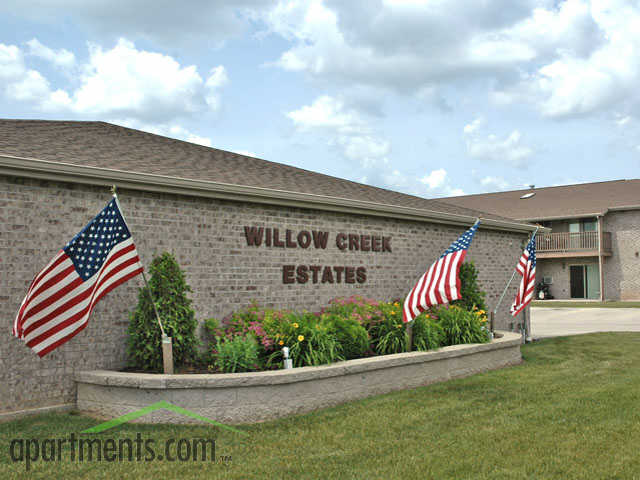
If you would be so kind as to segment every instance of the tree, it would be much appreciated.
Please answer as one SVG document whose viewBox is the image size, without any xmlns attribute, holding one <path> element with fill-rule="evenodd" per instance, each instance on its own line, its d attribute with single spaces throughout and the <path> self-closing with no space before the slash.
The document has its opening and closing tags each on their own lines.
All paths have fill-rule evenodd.
<svg viewBox="0 0 640 480">
<path fill-rule="evenodd" d="M 475 266 L 473 262 L 465 262 L 460 267 L 461 293 L 462 298 L 451 303 L 467 310 L 471 310 L 475 306 L 480 310 L 486 311 L 487 309 L 485 297 L 486 293 L 480 290 L 477 279 L 478 274 Z"/>
<path fill-rule="evenodd" d="M 149 286 L 166 334 L 172 337 L 174 364 L 180 366 L 194 359 L 198 342 L 196 338 L 197 323 L 194 311 L 191 307 L 191 300 L 186 296 L 191 290 L 173 254 L 166 252 L 153 259 L 149 268 L 150 275 Z M 128 352 L 130 366 L 148 371 L 162 371 L 162 361 L 161 333 L 147 287 L 140 288 L 137 307 L 130 315 Z"/>
</svg>

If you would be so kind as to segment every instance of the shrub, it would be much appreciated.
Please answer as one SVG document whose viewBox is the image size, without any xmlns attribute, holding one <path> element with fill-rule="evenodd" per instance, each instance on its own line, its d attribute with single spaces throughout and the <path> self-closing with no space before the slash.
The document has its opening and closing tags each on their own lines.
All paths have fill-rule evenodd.
<svg viewBox="0 0 640 480">
<path fill-rule="evenodd" d="M 462 298 L 453 302 L 452 305 L 456 305 L 462 308 L 471 311 L 474 306 L 482 310 L 487 310 L 485 298 L 486 294 L 484 291 L 481 291 L 477 281 L 478 274 L 474 262 L 465 262 L 460 267 L 461 294 Z"/>
<path fill-rule="evenodd" d="M 171 253 L 164 253 L 153 259 L 149 268 L 150 275 L 149 286 L 154 299 L 166 334 L 172 338 L 174 363 L 177 367 L 196 359 L 196 347 L 198 343 L 196 336 L 197 321 L 187 294 L 192 289 L 187 285 L 184 273 Z M 145 285 L 139 292 L 137 308 L 130 316 L 128 350 L 129 360 L 132 367 L 148 371 L 160 371 L 162 366 L 161 333 L 148 290 Z"/>
<path fill-rule="evenodd" d="M 406 326 L 403 321 L 402 316 L 402 307 L 398 301 L 393 303 L 380 303 L 379 308 L 382 314 L 380 318 L 376 319 L 370 323 L 368 332 L 375 352 L 380 355 L 399 353 L 403 352 L 407 350 Z"/>
<path fill-rule="evenodd" d="M 353 317 L 347 318 L 334 314 L 323 314 L 320 321 L 327 324 L 330 332 L 334 335 L 339 346 L 343 357 L 348 360 L 365 356 L 370 349 L 369 337 L 366 329 Z"/>
<path fill-rule="evenodd" d="M 322 322 L 320 317 L 308 312 L 299 313 L 291 312 L 275 312 L 268 325 L 269 333 L 274 337 L 278 348 L 269 356 L 268 365 L 279 365 L 283 358 L 281 350 L 283 346 L 288 346 L 294 367 L 305 366 L 315 366 L 345 360 L 340 347 L 333 332 L 327 322 Z"/>
<path fill-rule="evenodd" d="M 445 335 L 441 325 L 427 313 L 423 313 L 414 319 L 412 328 L 413 342 L 413 350 L 423 351 L 436 349 L 443 345 L 445 339 Z"/>
<path fill-rule="evenodd" d="M 329 305 L 321 310 L 320 314 L 331 314 L 339 316 L 343 318 L 353 318 L 362 325 L 366 326 L 379 320 L 383 317 L 379 302 L 374 300 L 355 295 L 347 298 L 336 298 L 331 300 Z"/>
<path fill-rule="evenodd" d="M 205 319 L 203 323 L 204 329 L 205 330 L 207 334 L 214 336 L 220 327 L 220 323 L 217 319 L 212 317 L 212 318 Z"/>
<path fill-rule="evenodd" d="M 217 337 L 217 341 L 215 357 L 215 361 L 217 368 L 225 373 L 229 373 L 253 371 L 260 369 L 259 360 L 259 352 L 257 340 L 253 335 L 242 336 L 238 335 L 229 339 Z"/>
<path fill-rule="evenodd" d="M 254 336 L 258 343 L 259 365 L 265 366 L 269 356 L 273 351 L 275 347 L 274 339 L 267 333 L 265 325 L 269 323 L 275 311 L 267 309 L 261 309 L 257 304 L 253 303 L 249 307 L 233 313 L 225 318 L 221 324 L 217 327 L 212 324 L 210 328 L 205 324 L 205 328 L 214 332 L 213 336 L 225 338 L 229 340 L 237 336 L 246 336 L 250 334 Z M 211 343 L 210 350 L 214 350 L 217 348 L 215 343 Z"/>
<path fill-rule="evenodd" d="M 439 307 L 434 310 L 438 318 L 437 322 L 444 332 L 444 345 L 452 345 L 470 343 L 485 343 L 489 341 L 488 331 L 485 326 L 486 322 L 486 317 L 481 314 L 480 311 L 468 311 L 454 305 Z"/>
</svg>

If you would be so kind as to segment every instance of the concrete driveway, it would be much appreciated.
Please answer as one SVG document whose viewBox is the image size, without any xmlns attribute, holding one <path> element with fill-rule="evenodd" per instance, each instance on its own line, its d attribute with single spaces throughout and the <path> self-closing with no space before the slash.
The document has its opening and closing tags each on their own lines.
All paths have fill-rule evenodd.
<svg viewBox="0 0 640 480">
<path fill-rule="evenodd" d="M 532 337 L 537 338 L 570 335 L 595 332 L 616 331 L 631 331 L 640 332 L 640 308 L 574 308 L 532 307 L 531 312 L 531 321 Z"/>
</svg>

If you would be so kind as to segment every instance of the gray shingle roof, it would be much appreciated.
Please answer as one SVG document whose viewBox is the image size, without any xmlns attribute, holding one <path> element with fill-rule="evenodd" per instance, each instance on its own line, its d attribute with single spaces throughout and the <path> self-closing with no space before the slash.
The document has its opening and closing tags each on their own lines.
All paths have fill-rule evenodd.
<svg viewBox="0 0 640 480">
<path fill-rule="evenodd" d="M 28 120 L 0 119 L 0 154 L 57 162 L 190 179 L 322 195 L 334 197 L 430 210 L 438 212 L 492 218 L 498 220 L 509 220 L 494 214 L 487 214 L 465 206 L 452 205 L 438 200 L 431 200 L 358 183 L 282 164 L 182 141 L 103 122 Z"/>
<path fill-rule="evenodd" d="M 444 202 L 462 207 L 472 207 L 491 212 L 495 214 L 521 220 L 541 220 L 547 218 L 576 217 L 582 215 L 604 214 L 608 209 L 635 206 L 640 206 L 640 179 L 632 179 L 539 188 L 453 197 L 445 198 Z M 520 199 L 524 194 L 536 192 L 528 198 Z"/>
</svg>

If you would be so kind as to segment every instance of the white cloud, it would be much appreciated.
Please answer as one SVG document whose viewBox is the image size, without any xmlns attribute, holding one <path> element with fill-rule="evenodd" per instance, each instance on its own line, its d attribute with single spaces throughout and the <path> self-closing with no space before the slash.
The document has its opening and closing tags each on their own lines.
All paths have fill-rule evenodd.
<svg viewBox="0 0 640 480">
<path fill-rule="evenodd" d="M 38 24 L 51 24 L 59 26 L 63 19 L 89 32 L 93 40 L 111 42 L 121 36 L 143 39 L 167 48 L 202 46 L 215 47 L 219 46 L 227 39 L 239 35 L 249 27 L 248 19 L 253 16 L 251 9 L 269 8 L 273 2 L 269 0 L 235 0 L 231 2 L 204 0 L 189 0 L 188 5 L 182 2 L 159 0 L 138 0 L 134 1 L 116 0 L 3 0 L 0 4 L 0 12 L 35 20 Z"/>
<path fill-rule="evenodd" d="M 432 189 L 437 188 L 442 186 L 446 180 L 447 174 L 446 170 L 442 168 L 438 169 L 439 170 L 434 170 L 429 174 L 423 177 L 420 181 L 424 184 L 428 185 Z"/>
<path fill-rule="evenodd" d="M 421 177 L 407 174 L 394 167 L 388 157 L 391 151 L 391 142 L 378 136 L 371 125 L 370 119 L 354 109 L 347 106 L 344 101 L 324 94 L 310 104 L 288 113 L 287 117 L 291 120 L 298 131 L 321 138 L 329 145 L 337 147 L 345 158 L 354 162 L 360 169 L 362 182 L 377 186 L 399 190 L 416 195 L 429 197 L 462 194 L 462 190 L 451 185 L 445 169 L 441 168 L 433 170 Z"/>
<path fill-rule="evenodd" d="M 254 152 L 246 150 L 230 150 L 233 152 L 242 155 L 255 158 L 259 158 L 259 155 Z"/>
<path fill-rule="evenodd" d="M 115 47 L 109 50 L 104 50 L 98 45 L 89 45 L 90 58 L 81 78 L 81 85 L 73 94 L 72 110 L 83 113 L 133 116 L 154 121 L 165 120 L 183 114 L 192 114 L 210 108 L 218 109 L 218 90 L 226 81 L 224 67 L 217 67 L 205 83 L 194 65 L 182 66 L 170 56 L 136 49 L 134 44 L 121 38 Z"/>
<path fill-rule="evenodd" d="M 0 79 L 9 80 L 19 79 L 23 75 L 25 74 L 26 70 L 22 53 L 18 47 L 14 45 L 6 45 L 0 43 Z"/>
<path fill-rule="evenodd" d="M 20 79 L 8 84 L 6 88 L 6 95 L 13 99 L 20 101 L 31 101 L 45 99 L 50 95 L 50 89 L 48 81 L 38 72 L 33 70 L 26 70 Z"/>
<path fill-rule="evenodd" d="M 622 127 L 630 123 L 632 119 L 629 115 L 622 115 L 618 114 L 617 113 L 615 123 L 620 127 Z"/>
<path fill-rule="evenodd" d="M 48 80 L 38 71 L 26 68 L 22 52 L 15 46 L 0 45 L 0 82 L 4 79 L 6 95 L 12 100 L 30 102 L 42 109 L 86 115 L 93 117 L 113 116 L 139 119 L 148 123 L 155 122 L 165 123 L 177 117 L 208 111 L 217 111 L 220 107 L 220 90 L 229 81 L 224 66 L 215 66 L 204 80 L 195 65 L 183 66 L 170 56 L 159 53 L 136 49 L 133 43 L 121 38 L 114 47 L 106 50 L 96 44 L 89 44 L 89 60 L 80 66 L 79 85 L 68 92 L 64 90 L 52 91 Z M 34 39 L 29 44 L 32 54 L 41 56 L 61 65 L 70 65 L 68 56 L 59 52 L 55 52 Z"/>
<path fill-rule="evenodd" d="M 471 157 L 483 160 L 496 161 L 502 161 L 513 165 L 521 167 L 526 165 L 526 160 L 534 154 L 533 149 L 522 144 L 521 140 L 522 136 L 518 130 L 515 130 L 506 137 L 502 138 L 492 134 L 484 138 L 471 138 L 467 140 L 467 146 L 468 152 Z"/>
<path fill-rule="evenodd" d="M 472 134 L 475 132 L 485 124 L 485 121 L 483 117 L 478 117 L 469 124 L 464 127 L 463 132 L 466 134 Z"/>
<path fill-rule="evenodd" d="M 212 146 L 212 140 L 208 137 L 201 136 L 177 124 L 159 124 L 145 123 L 133 118 L 123 118 L 119 119 L 112 119 L 108 122 L 119 125 L 155 134 L 186 141 L 192 143 L 210 147 Z"/>
<path fill-rule="evenodd" d="M 532 71 L 523 73 L 518 84 L 499 89 L 496 96 L 502 103 L 513 102 L 532 102 L 543 115 L 557 118 L 587 115 L 622 106 L 638 111 L 640 104 L 640 95 L 637 86 L 640 81 L 640 38 L 637 33 L 640 26 L 640 7 L 629 2 L 618 0 L 606 2 L 595 0 L 589 3 L 581 0 L 572 0 L 564 3 L 555 14 L 557 22 L 564 12 L 568 18 L 572 14 L 573 23 L 592 23 L 598 41 L 593 44 L 593 48 L 558 48 L 555 56 Z M 545 36 L 542 19 L 538 24 L 541 38 Z"/>
<path fill-rule="evenodd" d="M 530 147 L 526 146 L 523 142 L 521 133 L 516 129 L 506 136 L 502 138 L 494 134 L 485 135 L 481 132 L 481 128 L 485 123 L 481 116 L 463 128 L 467 149 L 467 153 L 473 158 L 485 161 L 490 161 L 504 163 L 516 167 L 525 167 L 527 160 L 536 152 Z"/>
<path fill-rule="evenodd" d="M 486 192 L 503 191 L 513 187 L 512 186 L 509 181 L 508 181 L 502 177 L 488 175 L 480 179 L 480 183 L 484 188 Z"/>
<path fill-rule="evenodd" d="M 557 56 L 560 50 L 583 56 L 592 51 L 601 39 L 599 28 L 590 16 L 588 6 L 581 0 L 569 0 L 558 8 L 541 6 L 537 1 L 490 0 L 485 2 L 460 2 L 456 0 L 441 0 L 436 2 L 355 0 L 348 2 L 333 0 L 282 0 L 264 16 L 270 30 L 293 42 L 293 46 L 281 55 L 276 64 L 287 70 L 303 71 L 313 76 L 340 82 L 351 87 L 355 84 L 376 85 L 406 93 L 418 94 L 431 91 L 434 85 L 448 85 L 452 80 L 512 76 L 533 63 Z"/>
<path fill-rule="evenodd" d="M 378 175 L 381 181 L 384 186 L 411 194 L 428 198 L 463 195 L 464 191 L 460 188 L 453 186 L 447 172 L 443 167 L 424 175 L 420 180 L 418 177 L 406 174 L 396 169 L 389 171 L 383 171 Z"/>
<path fill-rule="evenodd" d="M 24 56 L 22 51 L 15 45 L 6 45 L 0 43 L 0 89 L 6 97 L 12 100 L 22 102 L 34 102 L 39 104 L 44 109 L 49 109 L 52 105 L 63 104 L 65 101 L 66 94 L 60 90 L 52 91 L 48 80 L 41 75 L 38 71 L 32 69 L 28 69 L 24 61 Z"/>
<path fill-rule="evenodd" d="M 69 68 L 75 66 L 75 55 L 71 52 L 65 49 L 60 49 L 56 51 L 42 44 L 35 38 L 34 38 L 26 43 L 29 48 L 29 54 L 43 59 L 53 64 L 58 67 L 65 68 Z"/>
<path fill-rule="evenodd" d="M 363 116 L 355 110 L 347 107 L 342 100 L 326 95 L 317 98 L 312 104 L 304 106 L 287 114 L 299 131 L 316 133 L 326 139 L 329 144 L 339 146 L 344 156 L 367 168 L 386 163 L 386 158 L 390 151 L 390 142 L 375 136 L 373 130 Z"/>
</svg>

